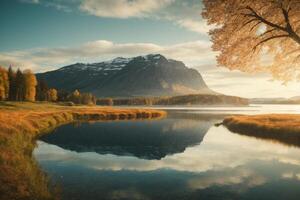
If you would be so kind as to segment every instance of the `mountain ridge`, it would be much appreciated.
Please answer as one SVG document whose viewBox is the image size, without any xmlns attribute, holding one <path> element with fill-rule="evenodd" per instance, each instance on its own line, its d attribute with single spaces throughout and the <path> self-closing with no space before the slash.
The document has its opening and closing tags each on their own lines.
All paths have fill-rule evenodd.
<svg viewBox="0 0 300 200">
<path fill-rule="evenodd" d="M 126 97 L 149 96 L 167 96 L 191 94 L 218 94 L 208 88 L 201 75 L 196 69 L 188 68 L 183 62 L 167 58 L 160 54 L 150 54 L 145 56 L 139 56 L 131 58 L 118 57 L 109 61 L 89 64 L 77 63 L 63 67 L 59 69 L 43 73 L 36 74 L 38 79 L 43 79 L 48 83 L 50 87 L 71 91 L 78 89 L 83 92 L 90 92 L 94 94 L 98 97 Z"/>
</svg>

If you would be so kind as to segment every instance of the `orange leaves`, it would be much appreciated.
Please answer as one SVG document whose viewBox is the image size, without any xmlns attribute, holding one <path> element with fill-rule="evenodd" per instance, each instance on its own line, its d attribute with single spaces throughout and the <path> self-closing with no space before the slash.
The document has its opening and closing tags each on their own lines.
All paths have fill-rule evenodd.
<svg viewBox="0 0 300 200">
<path fill-rule="evenodd" d="M 262 71 L 271 73 L 275 79 L 281 80 L 285 82 L 294 79 L 299 79 L 300 75 L 300 12 L 300 5 L 299 0 L 267 1 L 255 0 L 247 0 L 243 1 L 235 0 L 230 0 L 226 1 L 220 0 L 203 0 L 204 7 L 203 16 L 211 25 L 217 25 L 217 27 L 209 32 L 213 42 L 213 50 L 219 52 L 217 59 L 219 65 L 231 69 L 235 69 L 246 72 L 260 72 Z M 272 62 L 266 62 L 260 57 L 266 57 L 267 55 L 273 58 Z"/>
</svg>

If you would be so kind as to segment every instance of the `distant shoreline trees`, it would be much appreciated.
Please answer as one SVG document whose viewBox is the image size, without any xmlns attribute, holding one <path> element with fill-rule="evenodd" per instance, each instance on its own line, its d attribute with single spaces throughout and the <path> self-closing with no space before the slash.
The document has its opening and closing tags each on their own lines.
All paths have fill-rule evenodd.
<svg viewBox="0 0 300 200">
<path fill-rule="evenodd" d="M 44 80 L 37 80 L 35 74 L 30 70 L 26 70 L 22 71 L 19 69 L 15 72 L 10 65 L 8 70 L 0 66 L 0 101 L 27 101 L 34 102 L 34 101 L 65 102 L 69 101 L 76 104 L 95 105 L 96 103 L 96 97 L 90 93 L 80 93 L 78 89 L 71 93 L 66 91 L 49 88 L 47 84 Z"/>
</svg>

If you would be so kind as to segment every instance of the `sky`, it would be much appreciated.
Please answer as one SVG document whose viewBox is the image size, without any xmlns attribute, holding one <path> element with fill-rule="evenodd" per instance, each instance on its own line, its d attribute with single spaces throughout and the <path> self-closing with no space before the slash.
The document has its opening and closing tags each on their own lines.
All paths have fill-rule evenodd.
<svg viewBox="0 0 300 200">
<path fill-rule="evenodd" d="M 78 62 L 90 63 L 108 60 L 119 56 L 130 57 L 155 53 L 159 53 L 169 58 L 183 61 L 189 67 L 197 69 L 201 74 L 209 87 L 218 92 L 225 94 L 251 98 L 258 97 L 291 97 L 300 95 L 300 83 L 292 82 L 285 85 L 278 81 L 274 81 L 269 74 L 247 74 L 237 71 L 230 71 L 223 67 L 218 67 L 215 59 L 217 52 L 212 52 L 210 39 L 208 32 L 211 27 L 207 26 L 201 15 L 202 5 L 200 0 L 0 0 L 0 22 L 1 26 L 0 49 L 0 65 L 7 67 L 11 65 L 16 68 L 31 69 L 35 72 L 42 72 L 57 69 L 66 65 Z"/>
</svg>

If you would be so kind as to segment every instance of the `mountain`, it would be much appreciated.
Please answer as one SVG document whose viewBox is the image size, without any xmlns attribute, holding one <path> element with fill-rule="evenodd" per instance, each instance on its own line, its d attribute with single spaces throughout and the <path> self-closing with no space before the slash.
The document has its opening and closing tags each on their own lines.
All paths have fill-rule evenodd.
<svg viewBox="0 0 300 200">
<path fill-rule="evenodd" d="M 78 89 L 82 92 L 90 92 L 99 97 L 123 97 L 146 96 L 168 96 L 190 94 L 217 94 L 208 88 L 199 72 L 197 70 L 189 68 L 182 62 L 166 58 L 159 54 L 150 54 L 150 55 L 127 58 L 118 57 L 110 61 L 88 64 L 78 63 L 63 67 L 57 70 L 37 74 L 37 79 L 44 79 L 50 87 L 72 91 Z"/>
</svg>

